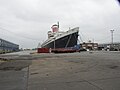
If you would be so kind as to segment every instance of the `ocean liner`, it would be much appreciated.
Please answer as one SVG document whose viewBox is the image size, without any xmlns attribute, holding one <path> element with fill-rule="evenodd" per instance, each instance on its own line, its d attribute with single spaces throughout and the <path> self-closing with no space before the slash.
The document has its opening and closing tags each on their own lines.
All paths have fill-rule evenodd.
<svg viewBox="0 0 120 90">
<path fill-rule="evenodd" d="M 64 48 L 73 47 L 78 44 L 77 43 L 78 37 L 79 27 L 78 27 L 71 29 L 67 30 L 69 31 L 63 32 L 59 31 L 59 23 L 57 26 L 56 24 L 51 27 L 52 29 L 52 31 L 48 31 L 48 39 L 40 46 L 43 48 L 53 48 L 51 49 L 60 48 Z"/>
</svg>

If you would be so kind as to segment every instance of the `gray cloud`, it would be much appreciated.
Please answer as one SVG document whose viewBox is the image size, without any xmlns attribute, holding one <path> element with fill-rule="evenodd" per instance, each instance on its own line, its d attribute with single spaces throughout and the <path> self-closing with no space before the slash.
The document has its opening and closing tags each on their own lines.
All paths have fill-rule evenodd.
<svg viewBox="0 0 120 90">
<path fill-rule="evenodd" d="M 100 43 L 109 42 L 110 42 L 110 29 L 115 29 L 114 34 L 114 38 L 116 42 L 120 41 L 119 38 L 120 38 L 118 34 L 120 33 L 120 17 L 119 19 L 120 13 L 120 7 L 116 0 L 56 0 L 29 0 L 1 0 L 0 3 L 0 27 L 1 27 L 7 30 L 1 30 L 0 28 L 0 37 L 19 44 L 21 46 L 19 47 L 28 48 L 36 47 L 39 42 L 43 43 L 42 42 L 47 39 L 47 31 L 51 29 L 51 25 L 57 22 L 58 20 L 60 23 L 60 30 L 64 31 L 68 30 L 69 27 L 73 28 L 77 26 L 80 27 L 80 34 L 83 40 L 83 41 L 87 41 L 90 39 Z"/>
</svg>

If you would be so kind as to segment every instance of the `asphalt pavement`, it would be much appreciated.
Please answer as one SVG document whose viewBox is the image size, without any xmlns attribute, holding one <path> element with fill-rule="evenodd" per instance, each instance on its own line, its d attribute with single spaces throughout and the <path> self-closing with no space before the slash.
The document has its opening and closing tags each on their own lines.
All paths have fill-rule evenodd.
<svg viewBox="0 0 120 90">
<path fill-rule="evenodd" d="M 48 54 L 25 54 L 25 52 L 21 54 L 15 54 L 0 55 L 0 90 L 120 90 L 120 52 L 100 51 L 88 51 L 90 52 L 70 53 L 56 54 L 52 53 Z"/>
</svg>

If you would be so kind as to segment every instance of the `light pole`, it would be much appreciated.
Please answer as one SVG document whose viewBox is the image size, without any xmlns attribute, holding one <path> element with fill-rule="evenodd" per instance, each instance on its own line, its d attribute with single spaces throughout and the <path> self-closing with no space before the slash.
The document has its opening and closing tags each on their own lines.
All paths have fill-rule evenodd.
<svg viewBox="0 0 120 90">
<path fill-rule="evenodd" d="M 113 49 L 113 34 L 114 30 L 110 30 L 111 34 L 111 49 Z"/>
</svg>

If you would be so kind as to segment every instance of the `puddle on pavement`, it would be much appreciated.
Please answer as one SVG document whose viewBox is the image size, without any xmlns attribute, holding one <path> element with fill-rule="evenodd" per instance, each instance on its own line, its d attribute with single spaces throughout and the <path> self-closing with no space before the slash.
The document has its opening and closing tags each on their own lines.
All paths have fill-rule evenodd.
<svg viewBox="0 0 120 90">
<path fill-rule="evenodd" d="M 31 75 L 40 74 L 36 72 L 34 73 L 29 74 Z"/>
<path fill-rule="evenodd" d="M 119 68 L 119 66 L 110 66 L 110 69 L 115 69 Z"/>
</svg>

